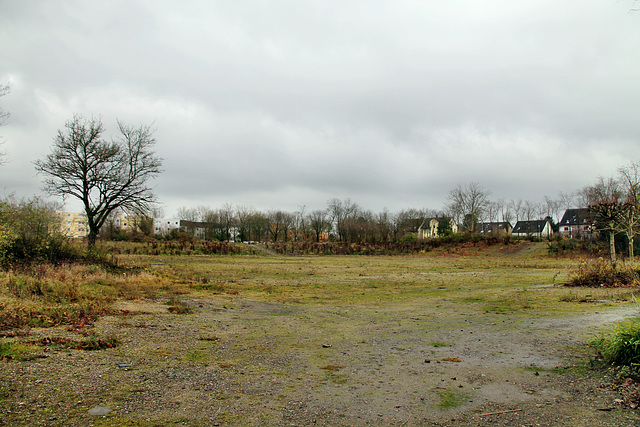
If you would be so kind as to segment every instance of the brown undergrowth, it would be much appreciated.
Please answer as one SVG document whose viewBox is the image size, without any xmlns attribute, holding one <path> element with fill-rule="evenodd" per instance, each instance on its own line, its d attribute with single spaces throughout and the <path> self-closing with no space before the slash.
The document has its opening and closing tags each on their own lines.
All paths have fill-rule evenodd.
<svg viewBox="0 0 640 427">
<path fill-rule="evenodd" d="M 58 349 L 67 348 L 90 350 L 113 347 L 117 340 L 98 337 L 87 332 L 87 327 L 91 326 L 98 317 L 119 312 L 113 308 L 113 303 L 118 300 L 152 299 L 165 298 L 180 312 L 184 311 L 176 296 L 185 293 L 187 284 L 172 277 L 139 269 L 118 268 L 112 269 L 103 266 L 79 264 L 56 265 L 46 264 L 39 264 L 17 271 L 6 272 L 0 279 L 0 337 L 11 340 L 11 346 L 21 345 L 42 347 L 46 350 L 53 347 Z M 65 328 L 69 334 L 83 336 L 79 339 L 54 336 L 28 340 L 32 328 Z M 7 348 L 3 360 L 10 360 L 20 358 L 11 355 L 12 348 Z"/>
<path fill-rule="evenodd" d="M 570 279 L 566 286 L 573 286 L 607 288 L 628 287 L 637 287 L 640 283 L 640 271 L 635 265 L 621 264 L 613 264 L 601 257 L 599 258 L 583 260 L 574 267 L 570 269 Z"/>
</svg>

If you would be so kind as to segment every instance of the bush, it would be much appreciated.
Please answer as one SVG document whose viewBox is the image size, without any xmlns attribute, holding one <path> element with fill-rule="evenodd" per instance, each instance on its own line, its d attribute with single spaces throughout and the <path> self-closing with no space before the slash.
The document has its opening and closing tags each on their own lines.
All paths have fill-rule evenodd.
<svg viewBox="0 0 640 427">
<path fill-rule="evenodd" d="M 608 364 L 618 366 L 628 366 L 637 369 L 640 365 L 640 323 L 634 322 L 628 322 L 620 325 L 608 336 L 603 335 L 591 341 L 590 345 L 597 350 L 602 359 Z"/>
<path fill-rule="evenodd" d="M 549 242 L 548 250 L 550 255 L 558 256 L 562 256 L 574 254 L 589 254 L 593 256 L 603 255 L 608 253 L 608 244 L 607 242 L 590 239 L 578 239 L 556 238 Z"/>
<path fill-rule="evenodd" d="M 73 246 L 59 231 L 59 220 L 55 210 L 55 206 L 38 198 L 34 198 L 30 200 L 17 200 L 13 198 L 8 198 L 0 202 L 0 266 L 5 269 L 17 265 L 43 261 L 62 262 L 74 260 L 81 256 L 81 252 L 78 247 Z"/>
<path fill-rule="evenodd" d="M 630 266 L 618 266 L 600 257 L 601 258 L 587 260 L 580 262 L 577 267 L 573 268 L 570 272 L 570 281 L 565 286 L 607 287 L 630 287 L 637 286 L 640 282 L 640 273 L 638 269 Z"/>
</svg>

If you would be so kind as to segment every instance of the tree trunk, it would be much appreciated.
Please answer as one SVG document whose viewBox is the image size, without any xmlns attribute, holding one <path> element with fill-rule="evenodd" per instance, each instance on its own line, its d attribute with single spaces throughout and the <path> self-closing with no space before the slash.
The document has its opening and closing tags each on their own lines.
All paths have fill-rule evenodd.
<svg viewBox="0 0 640 427">
<path fill-rule="evenodd" d="M 609 240 L 610 252 L 611 261 L 614 266 L 616 262 L 615 241 L 615 232 L 610 230 L 609 235 Z"/>
<path fill-rule="evenodd" d="M 88 247 L 89 249 L 93 249 L 95 246 L 97 238 L 97 234 L 95 231 L 91 230 L 90 229 L 88 236 Z"/>
<path fill-rule="evenodd" d="M 634 242 L 634 238 L 633 234 L 629 236 L 628 235 L 629 251 L 629 255 L 630 261 L 633 261 L 634 257 L 634 246 L 633 248 Z"/>
</svg>

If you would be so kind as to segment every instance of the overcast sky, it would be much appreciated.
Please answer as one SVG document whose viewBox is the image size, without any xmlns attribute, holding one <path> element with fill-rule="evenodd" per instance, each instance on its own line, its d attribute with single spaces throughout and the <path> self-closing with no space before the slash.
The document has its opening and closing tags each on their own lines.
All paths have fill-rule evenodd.
<svg viewBox="0 0 640 427">
<path fill-rule="evenodd" d="M 398 211 L 405 208 L 441 209 L 453 187 L 475 181 L 492 192 L 492 198 L 539 200 L 578 189 L 640 157 L 640 13 L 634 0 L 408 1 L 348 0 L 66 1 L 0 0 L 0 82 L 11 82 L 14 90 L 0 100 L 0 107 L 12 115 L 1 131 L 6 163 L 0 167 L 0 192 L 25 196 L 41 194 L 41 177 L 36 175 L 32 162 L 48 154 L 55 134 L 74 113 L 101 117 L 109 135 L 115 135 L 116 118 L 133 125 L 155 123 L 156 153 L 164 159 L 164 172 L 152 183 L 169 217 L 180 207 L 235 205 L 294 211 L 304 204 L 308 210 L 326 207 L 328 198 L 350 198 L 365 209 Z"/>
</svg>

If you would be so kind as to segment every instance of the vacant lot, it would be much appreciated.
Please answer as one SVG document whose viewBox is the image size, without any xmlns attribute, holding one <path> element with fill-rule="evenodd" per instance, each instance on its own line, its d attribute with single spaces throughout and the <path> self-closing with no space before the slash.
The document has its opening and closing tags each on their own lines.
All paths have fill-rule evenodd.
<svg viewBox="0 0 640 427">
<path fill-rule="evenodd" d="M 192 312 L 177 315 L 164 297 L 118 301 L 119 314 L 102 317 L 92 328 L 101 337 L 118 339 L 118 346 L 97 351 L 77 351 L 50 346 L 36 360 L 3 362 L 0 377 L 0 425 L 129 426 L 212 425 L 409 425 L 633 425 L 640 422 L 635 412 L 613 403 L 616 395 L 598 374 L 585 369 L 590 358 L 583 343 L 621 319 L 640 314 L 630 290 L 568 289 L 557 284 L 565 280 L 569 261 L 547 258 L 540 246 L 527 246 L 456 252 L 447 251 L 411 257 L 291 257 L 255 256 L 125 257 L 121 261 L 142 266 L 189 291 L 179 296 L 180 304 Z M 75 333 L 62 328 L 30 330 L 29 338 L 64 336 Z"/>
</svg>

